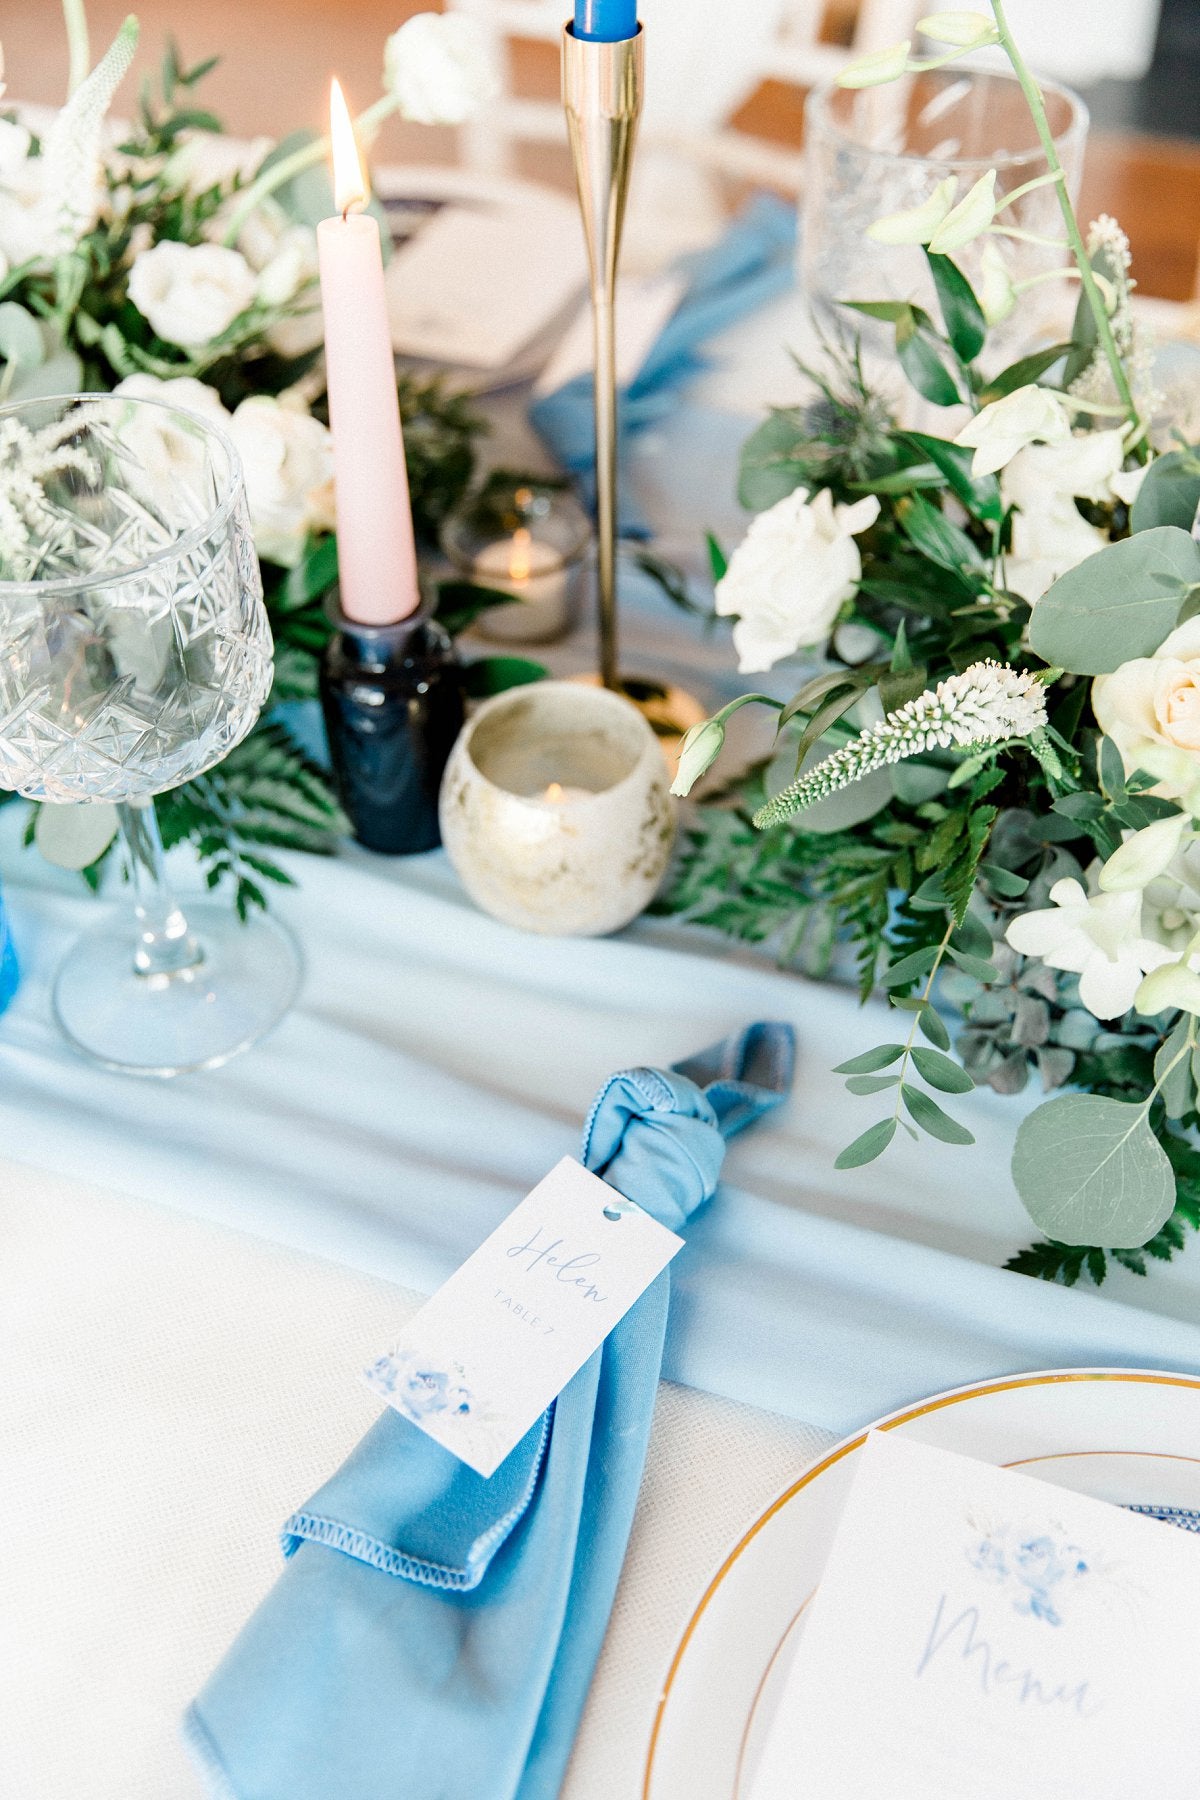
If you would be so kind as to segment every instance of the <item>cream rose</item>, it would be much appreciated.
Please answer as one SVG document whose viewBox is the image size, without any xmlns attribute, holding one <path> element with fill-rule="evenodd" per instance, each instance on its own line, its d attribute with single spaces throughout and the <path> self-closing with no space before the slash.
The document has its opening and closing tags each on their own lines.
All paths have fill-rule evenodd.
<svg viewBox="0 0 1200 1800">
<path fill-rule="evenodd" d="M 224 332 L 255 298 L 258 280 L 245 257 L 235 249 L 209 243 L 190 245 L 164 240 L 136 256 L 129 274 L 128 291 L 130 299 L 162 340 L 190 350 L 203 349 Z"/>
<path fill-rule="evenodd" d="M 1152 657 L 1134 659 L 1093 680 L 1092 706 L 1102 730 L 1116 744 L 1128 774 L 1140 768 L 1157 778 L 1156 795 L 1178 799 L 1193 815 L 1200 814 L 1200 620 L 1197 616 L 1173 631 Z"/>
<path fill-rule="evenodd" d="M 266 396 L 253 396 L 241 402 L 231 419 L 230 432 L 243 460 L 250 511 L 256 546 L 261 556 L 286 567 L 294 566 L 300 557 L 309 529 L 332 528 L 332 444 L 328 429 L 299 406 L 286 405 Z"/>
<path fill-rule="evenodd" d="M 813 498 L 805 488 L 799 488 L 755 519 L 716 588 L 716 612 L 737 618 L 732 632 L 742 674 L 766 670 L 800 648 L 822 643 L 831 633 L 842 605 L 856 591 L 861 575 L 861 555 L 854 538 L 873 524 L 880 511 L 878 498 L 870 495 L 852 505 L 835 505 L 828 489 L 820 489 Z"/>
</svg>

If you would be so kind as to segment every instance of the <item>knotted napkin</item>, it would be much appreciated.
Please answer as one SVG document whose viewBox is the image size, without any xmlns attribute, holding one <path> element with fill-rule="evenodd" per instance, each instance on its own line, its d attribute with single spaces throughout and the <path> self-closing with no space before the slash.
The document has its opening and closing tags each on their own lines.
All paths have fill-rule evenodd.
<svg viewBox="0 0 1200 1800">
<path fill-rule="evenodd" d="M 683 298 L 619 401 L 618 426 L 622 439 L 659 421 L 672 409 L 683 384 L 705 366 L 700 344 L 788 288 L 794 279 L 796 208 L 773 196 L 761 195 L 745 207 L 714 246 L 681 260 L 679 266 L 689 280 Z M 577 477 L 586 504 L 595 504 L 595 446 L 592 378 L 590 372 L 535 400 L 529 411 L 530 422 L 561 466 Z M 646 537 L 649 529 L 623 483 L 619 497 L 619 526 L 623 536 Z"/>
<path fill-rule="evenodd" d="M 222 1800 L 550 1800 L 558 1793 L 613 1600 L 637 1498 L 659 1376 L 670 1291 L 668 1270 L 659 1276 L 490 1479 L 481 1478 L 393 1410 L 385 1412 L 345 1464 L 284 1527 L 285 1570 L 191 1708 L 184 1729 Z M 715 1193 L 727 1139 L 779 1103 L 790 1085 L 794 1051 L 790 1026 L 760 1023 L 669 1072 L 641 1068 L 614 1075 L 598 1094 L 585 1126 L 582 1155 L 586 1166 L 674 1231 Z"/>
</svg>

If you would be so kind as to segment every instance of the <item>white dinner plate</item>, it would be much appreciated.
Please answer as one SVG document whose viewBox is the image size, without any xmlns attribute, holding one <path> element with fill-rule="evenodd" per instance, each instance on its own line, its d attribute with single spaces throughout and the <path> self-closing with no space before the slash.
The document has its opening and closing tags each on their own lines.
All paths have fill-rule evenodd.
<svg viewBox="0 0 1200 1800">
<path fill-rule="evenodd" d="M 645 1763 L 642 1800 L 747 1800 L 762 1743 L 801 1632 L 867 1432 L 863 1431 L 835 1446 L 772 1503 L 735 1544 L 714 1575 L 688 1621 L 666 1675 Z M 1048 1372 L 1004 1378 L 938 1395 L 877 1421 L 878 1426 L 1112 1502 L 1200 1510 L 1200 1379 L 1163 1372 L 1112 1369 Z"/>
</svg>

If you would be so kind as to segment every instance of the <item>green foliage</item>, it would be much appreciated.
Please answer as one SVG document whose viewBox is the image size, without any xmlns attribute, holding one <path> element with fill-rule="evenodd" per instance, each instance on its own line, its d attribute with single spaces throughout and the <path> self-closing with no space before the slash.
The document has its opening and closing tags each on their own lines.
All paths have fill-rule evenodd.
<svg viewBox="0 0 1200 1800">
<path fill-rule="evenodd" d="M 1173 525 L 1158 525 L 1106 547 L 1060 577 L 1037 604 L 1029 629 L 1031 646 L 1050 664 L 1080 675 L 1107 673 L 1133 658 L 1151 655 L 1175 626 L 1185 603 L 1200 589 L 1200 548 L 1187 532 Z"/>
<path fill-rule="evenodd" d="M 1175 1187 L 1170 1164 L 1149 1123 L 1149 1103 L 1126 1102 L 1094 1094 L 1071 1094 L 1041 1105 L 1020 1124 L 1013 1160 L 1013 1176 L 1022 1201 L 1035 1223 L 1057 1242 L 1089 1246 L 1096 1243 L 1136 1249 L 1154 1235 L 1171 1215 L 1175 1202 Z"/>
</svg>

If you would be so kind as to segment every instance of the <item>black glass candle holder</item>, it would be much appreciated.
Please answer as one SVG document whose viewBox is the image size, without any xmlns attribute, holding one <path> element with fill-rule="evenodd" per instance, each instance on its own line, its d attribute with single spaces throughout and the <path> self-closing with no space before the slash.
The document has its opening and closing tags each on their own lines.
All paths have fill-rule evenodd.
<svg viewBox="0 0 1200 1800">
<path fill-rule="evenodd" d="M 334 604 L 335 631 L 322 658 L 320 689 L 332 763 L 342 803 L 358 841 L 371 850 L 390 855 L 414 854 L 439 845 L 438 794 L 444 768 L 464 719 L 463 681 L 450 637 L 425 608 L 391 625 L 368 625 L 347 619 Z"/>
</svg>

